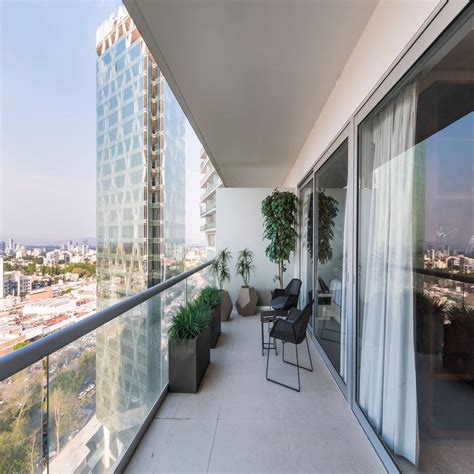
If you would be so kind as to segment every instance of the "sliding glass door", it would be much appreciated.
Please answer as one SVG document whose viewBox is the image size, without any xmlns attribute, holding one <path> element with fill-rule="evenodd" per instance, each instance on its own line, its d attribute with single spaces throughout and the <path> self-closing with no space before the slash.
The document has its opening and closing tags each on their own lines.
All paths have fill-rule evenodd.
<svg viewBox="0 0 474 474">
<path fill-rule="evenodd" d="M 358 262 L 357 380 L 356 402 L 403 470 L 412 470 L 414 465 L 426 472 L 469 472 L 474 464 L 474 415 L 474 81 L 474 21 L 472 16 L 439 40 L 386 98 L 359 125 Z"/>
<path fill-rule="evenodd" d="M 302 286 L 301 286 L 299 307 L 302 308 L 313 299 L 313 219 L 314 215 L 313 210 L 313 180 L 311 179 L 302 189 L 300 195 L 300 262 Z M 314 323 L 311 318 L 310 324 Z"/>
<path fill-rule="evenodd" d="M 347 138 L 315 173 L 315 192 L 314 207 L 315 217 L 314 236 L 316 261 L 315 282 L 315 312 L 314 333 L 320 345 L 342 380 L 346 380 L 347 364 L 346 360 L 347 342 L 346 300 L 348 239 L 347 189 L 348 185 L 348 141 Z"/>
</svg>

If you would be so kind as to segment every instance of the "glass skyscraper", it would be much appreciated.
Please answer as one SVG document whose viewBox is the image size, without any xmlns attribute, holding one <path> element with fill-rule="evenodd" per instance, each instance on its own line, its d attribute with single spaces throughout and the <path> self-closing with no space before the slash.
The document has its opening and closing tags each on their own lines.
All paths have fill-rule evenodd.
<svg viewBox="0 0 474 474">
<path fill-rule="evenodd" d="M 157 283 L 169 274 L 168 268 L 180 269 L 184 260 L 185 223 L 185 117 L 144 42 L 125 9 L 120 7 L 117 15 L 109 17 L 97 31 L 97 297 L 97 308 L 101 309 Z M 161 380 L 162 362 L 160 357 L 161 331 L 160 302 L 152 301 L 133 310 L 133 314 L 118 318 L 97 332 L 96 382 L 97 386 L 97 416 L 104 426 L 104 465 L 111 463 L 136 430 L 136 420 L 141 419 L 150 407 L 150 394 L 156 393 Z"/>
</svg>

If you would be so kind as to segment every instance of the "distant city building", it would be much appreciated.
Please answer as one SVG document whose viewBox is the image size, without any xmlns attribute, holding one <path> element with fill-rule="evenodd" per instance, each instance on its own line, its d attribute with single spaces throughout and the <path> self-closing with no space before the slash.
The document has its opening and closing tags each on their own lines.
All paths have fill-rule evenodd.
<svg viewBox="0 0 474 474">
<path fill-rule="evenodd" d="M 0 299 L 3 299 L 7 294 L 4 287 L 4 261 L 3 257 L 0 257 Z"/>
<path fill-rule="evenodd" d="M 96 36 L 97 66 L 97 305 L 99 310 L 157 283 L 168 276 L 165 272 L 165 261 L 176 269 L 184 259 L 185 225 L 185 117 L 166 83 L 146 45 L 124 7 L 120 6 L 117 14 L 109 17 L 99 28 Z M 104 425 L 104 468 L 108 467 L 116 455 L 117 446 L 127 443 L 128 430 L 134 425 L 137 414 L 149 406 L 148 397 L 155 392 L 153 385 L 159 386 L 161 369 L 156 346 L 160 340 L 160 328 L 148 315 L 147 308 L 138 307 L 126 318 L 118 318 L 97 331 L 96 383 L 97 387 L 97 417 Z"/>
<path fill-rule="evenodd" d="M 97 30 L 97 240 L 97 266 L 99 307 L 103 307 L 144 289 L 163 280 L 163 259 L 181 260 L 184 256 L 185 230 L 185 117 L 166 83 L 147 47 L 124 7 L 120 7 L 117 15 L 109 17 Z"/>
<path fill-rule="evenodd" d="M 201 156 L 201 163 L 200 167 L 201 173 L 201 180 L 200 215 L 204 219 L 204 223 L 201 227 L 201 229 L 206 235 L 206 244 L 209 256 L 215 253 L 216 247 L 216 190 L 223 185 L 220 178 L 206 153 L 202 149 Z"/>
<path fill-rule="evenodd" d="M 14 249 L 14 241 L 11 237 L 8 241 L 8 249 L 9 251 L 13 251 Z"/>
<path fill-rule="evenodd" d="M 6 249 L 6 245 L 5 241 L 0 241 L 0 251 L 1 253 L 5 253 Z"/>
<path fill-rule="evenodd" d="M 54 298 L 50 299 L 46 299 L 42 301 L 36 301 L 26 304 L 23 308 L 22 313 L 26 316 L 49 316 L 49 317 L 72 312 L 76 310 L 76 300 L 69 298 Z"/>
<path fill-rule="evenodd" d="M 15 296 L 24 296 L 29 292 L 32 290 L 32 278 L 28 276 L 23 275 L 20 273 L 16 273 L 15 278 L 17 290 L 17 295 Z"/>
</svg>

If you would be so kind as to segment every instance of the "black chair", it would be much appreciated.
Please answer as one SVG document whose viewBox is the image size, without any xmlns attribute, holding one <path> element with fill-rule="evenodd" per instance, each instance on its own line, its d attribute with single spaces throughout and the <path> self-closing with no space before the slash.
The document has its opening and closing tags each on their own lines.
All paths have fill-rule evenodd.
<svg viewBox="0 0 474 474">
<path fill-rule="evenodd" d="M 283 362 L 297 367 L 298 384 L 297 388 L 283 383 L 279 381 L 269 378 L 268 374 L 269 360 L 269 355 L 270 351 L 267 352 L 266 376 L 267 380 L 296 391 L 300 392 L 301 387 L 300 380 L 300 368 L 312 372 L 313 366 L 308 341 L 306 335 L 307 328 L 312 312 L 313 300 L 305 306 L 305 308 L 301 311 L 293 307 L 287 319 L 278 318 L 269 334 L 269 343 L 271 338 L 281 340 L 283 344 L 282 357 Z M 309 356 L 310 368 L 299 365 L 298 352 L 298 345 L 302 343 L 305 339 Z M 295 345 L 296 353 L 296 364 L 285 360 L 284 352 L 286 343 L 291 343 Z"/>
<path fill-rule="evenodd" d="M 276 289 L 272 291 L 271 295 L 272 299 L 270 305 L 275 311 L 277 315 L 281 316 L 286 315 L 289 310 L 297 307 L 301 285 L 302 284 L 301 280 L 294 278 L 290 282 L 285 289 Z"/>
</svg>

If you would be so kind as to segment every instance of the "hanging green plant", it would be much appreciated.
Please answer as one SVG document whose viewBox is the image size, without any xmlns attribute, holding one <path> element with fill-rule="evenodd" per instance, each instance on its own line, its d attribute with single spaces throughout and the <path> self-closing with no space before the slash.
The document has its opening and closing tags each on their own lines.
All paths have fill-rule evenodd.
<svg viewBox="0 0 474 474">
<path fill-rule="evenodd" d="M 331 260 L 333 255 L 331 244 L 334 234 L 334 226 L 335 224 L 334 220 L 338 213 L 338 206 L 337 200 L 332 197 L 325 194 L 321 189 L 318 193 L 318 261 L 323 264 Z"/>
<path fill-rule="evenodd" d="M 266 197 L 262 202 L 261 209 L 264 220 L 264 230 L 263 237 L 270 241 L 265 251 L 267 257 L 274 263 L 278 264 L 278 268 L 279 272 L 277 278 L 280 283 L 280 288 L 283 288 L 283 274 L 286 269 L 285 262 L 289 262 L 291 254 L 295 248 L 297 236 L 296 227 L 297 205 L 298 201 L 296 195 L 288 191 L 279 191 L 275 189 L 272 194 Z"/>
</svg>

